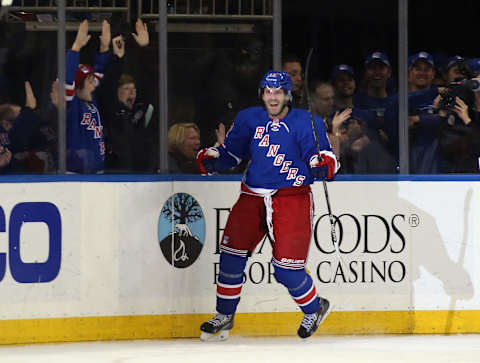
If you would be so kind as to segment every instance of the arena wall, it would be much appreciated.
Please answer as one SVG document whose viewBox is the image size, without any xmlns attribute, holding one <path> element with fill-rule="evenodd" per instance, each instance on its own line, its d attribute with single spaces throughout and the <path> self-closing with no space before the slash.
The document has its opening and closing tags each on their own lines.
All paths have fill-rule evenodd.
<svg viewBox="0 0 480 363">
<path fill-rule="evenodd" d="M 211 315 L 215 306 L 215 277 L 218 270 L 218 244 L 230 209 L 239 195 L 239 177 L 191 177 L 181 179 L 172 176 L 110 177 L 87 178 L 79 176 L 75 179 L 64 177 L 12 178 L 3 180 L 0 214 L 0 318 L 0 344 L 111 339 L 145 339 L 199 336 L 199 324 Z M 320 294 L 330 298 L 335 309 L 316 334 L 453 333 L 480 333 L 480 260 L 479 231 L 480 182 L 474 179 L 404 179 L 375 181 L 341 178 L 328 186 L 333 210 L 339 221 L 337 233 L 341 243 L 341 259 L 334 253 L 322 184 L 317 182 L 313 187 L 315 202 L 314 232 L 307 266 Z M 268 240 L 263 240 L 247 264 L 244 286 L 233 335 L 294 335 L 302 316 L 282 285 L 276 283 L 270 263 L 271 247 Z"/>
</svg>

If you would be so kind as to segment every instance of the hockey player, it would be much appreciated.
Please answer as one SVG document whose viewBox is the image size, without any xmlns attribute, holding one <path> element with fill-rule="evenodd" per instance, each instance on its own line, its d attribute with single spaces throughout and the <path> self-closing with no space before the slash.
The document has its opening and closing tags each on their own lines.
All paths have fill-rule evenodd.
<svg viewBox="0 0 480 363">
<path fill-rule="evenodd" d="M 239 303 L 243 281 L 243 274 L 248 258 L 267 232 L 273 241 L 272 261 L 276 280 L 287 288 L 290 295 L 305 315 L 297 333 L 302 339 L 312 335 L 331 310 L 329 300 L 318 296 L 312 279 L 305 269 L 312 231 L 313 201 L 310 185 L 314 178 L 332 180 L 339 167 L 336 156 L 332 152 L 322 118 L 314 117 L 321 153 L 317 154 L 309 112 L 291 107 L 293 84 L 287 73 L 279 71 L 269 71 L 262 79 L 259 86 L 259 94 L 265 107 L 252 107 L 239 112 L 223 145 L 200 150 L 197 156 L 198 167 L 204 175 L 228 169 L 238 164 L 242 159 L 251 160 L 241 185 L 240 197 L 230 212 L 220 247 L 220 265 L 217 286 L 217 312 L 212 319 L 201 325 L 201 340 L 213 340 L 213 334 L 220 333 L 216 338 L 226 339 L 229 331 L 233 326 L 235 312 Z"/>
<path fill-rule="evenodd" d="M 105 19 L 102 25 L 102 34 L 100 38 L 100 50 L 96 57 L 95 69 L 85 64 L 79 64 L 80 50 L 87 44 L 91 37 L 88 33 L 88 21 L 84 20 L 79 26 L 76 38 L 71 49 L 67 51 L 66 64 L 66 90 L 67 112 L 67 171 L 77 173 L 102 173 L 104 169 L 105 147 L 101 117 L 96 103 L 94 91 L 99 84 L 109 60 L 109 45 L 111 40 L 110 25 Z"/>
</svg>

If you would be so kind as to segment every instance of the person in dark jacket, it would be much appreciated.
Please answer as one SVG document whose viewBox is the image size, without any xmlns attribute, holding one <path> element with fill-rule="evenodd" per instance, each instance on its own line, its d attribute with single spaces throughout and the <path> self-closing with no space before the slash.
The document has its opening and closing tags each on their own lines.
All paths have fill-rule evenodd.
<svg viewBox="0 0 480 363">
<path fill-rule="evenodd" d="M 154 163 L 156 154 L 153 150 L 153 139 L 156 135 L 154 122 L 151 122 L 154 109 L 151 104 L 137 99 L 137 85 L 134 77 L 124 73 L 125 40 L 123 35 L 119 35 L 112 40 L 113 55 L 107 72 L 103 81 L 103 87 L 100 91 L 99 98 L 99 104 L 104 121 L 104 128 L 106 147 L 106 172 L 113 173 L 131 173 L 154 172 L 155 167 Z M 146 47 L 149 43 L 149 35 L 147 26 L 139 18 L 136 23 L 136 33 L 131 33 L 139 47 Z"/>
</svg>

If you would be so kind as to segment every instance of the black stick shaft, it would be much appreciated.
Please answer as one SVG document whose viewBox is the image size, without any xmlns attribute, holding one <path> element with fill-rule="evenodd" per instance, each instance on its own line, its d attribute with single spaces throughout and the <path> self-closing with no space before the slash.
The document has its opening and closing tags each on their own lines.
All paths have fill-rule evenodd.
<svg viewBox="0 0 480 363">
<path fill-rule="evenodd" d="M 307 98 L 308 107 L 314 139 L 317 151 L 319 158 L 321 158 L 320 154 L 321 150 L 320 149 L 319 140 L 317 132 L 315 125 L 312 111 L 311 104 L 310 94 L 308 86 L 308 73 L 311 58 L 313 53 L 313 48 L 311 48 L 307 57 L 306 63 L 305 74 L 305 90 Z M 331 230 L 331 236 L 332 242 L 335 248 L 338 248 L 337 241 L 335 226 L 335 221 L 333 216 L 330 202 L 329 197 L 327 184 L 325 180 L 323 180 L 323 185 L 329 218 Z"/>
</svg>

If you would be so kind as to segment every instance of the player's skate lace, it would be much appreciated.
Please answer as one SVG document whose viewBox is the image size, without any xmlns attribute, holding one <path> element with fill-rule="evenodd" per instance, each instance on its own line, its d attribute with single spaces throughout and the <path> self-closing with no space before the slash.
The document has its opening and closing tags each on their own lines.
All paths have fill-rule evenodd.
<svg viewBox="0 0 480 363">
<path fill-rule="evenodd" d="M 303 319 L 301 323 L 301 327 L 302 325 L 307 331 L 311 331 L 314 324 L 316 324 L 318 317 L 317 313 L 312 313 L 314 314 L 305 314 Z"/>
<path fill-rule="evenodd" d="M 220 313 L 216 313 L 213 318 L 208 321 L 208 323 L 212 324 L 215 327 L 222 326 L 229 322 L 231 319 L 232 315 L 225 315 Z"/>
<path fill-rule="evenodd" d="M 319 309 L 316 313 L 310 314 L 305 314 L 297 333 L 302 338 L 306 338 L 312 335 L 317 329 L 320 323 L 324 320 L 331 310 L 331 306 L 328 300 L 320 297 L 320 305 Z"/>
<path fill-rule="evenodd" d="M 224 330 L 229 330 L 233 328 L 233 314 L 229 315 L 222 314 L 220 313 L 216 313 L 213 318 L 202 324 L 200 328 L 203 332 L 215 334 L 219 331 Z"/>
</svg>

